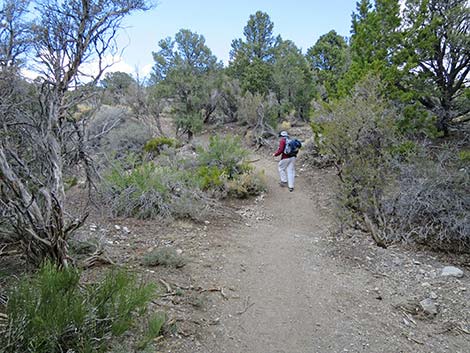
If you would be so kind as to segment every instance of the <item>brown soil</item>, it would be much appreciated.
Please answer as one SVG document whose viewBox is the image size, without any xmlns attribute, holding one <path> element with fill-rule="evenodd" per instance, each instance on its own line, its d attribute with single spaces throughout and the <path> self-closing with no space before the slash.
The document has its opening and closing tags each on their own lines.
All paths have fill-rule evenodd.
<svg viewBox="0 0 470 353">
<path fill-rule="evenodd" d="M 265 170 L 269 191 L 260 197 L 229 206 L 235 211 L 228 217 L 208 220 L 200 224 L 187 221 L 180 221 L 164 226 L 151 222 L 124 220 L 109 220 L 98 225 L 104 232 L 109 254 L 118 262 L 137 268 L 149 280 L 160 284 L 165 295 L 154 302 L 154 310 L 165 310 L 175 325 L 155 346 L 158 352 L 252 353 L 375 352 L 437 352 L 462 353 L 470 351 L 470 314 L 469 309 L 470 289 L 468 257 L 443 255 L 396 246 L 385 250 L 374 246 L 364 234 L 337 235 L 338 227 L 334 221 L 333 183 L 335 176 L 332 170 L 303 171 L 300 161 L 297 166 L 298 175 L 294 193 L 278 186 L 277 165 L 275 159 L 262 154 L 255 167 Z M 158 246 L 173 246 L 190 262 L 182 269 L 144 268 L 140 264 L 143 254 Z M 449 263 L 466 270 L 466 276 L 460 279 L 439 277 L 441 268 Z M 419 310 L 419 302 L 431 295 L 438 305 L 438 315 L 431 317 Z M 121 229 L 125 226 L 129 229 L 129 235 Z"/>
</svg>

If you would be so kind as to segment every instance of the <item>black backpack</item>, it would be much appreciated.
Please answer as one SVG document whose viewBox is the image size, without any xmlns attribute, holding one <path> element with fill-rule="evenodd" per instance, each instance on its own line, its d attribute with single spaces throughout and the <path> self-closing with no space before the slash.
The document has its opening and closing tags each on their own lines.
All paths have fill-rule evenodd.
<svg viewBox="0 0 470 353">
<path fill-rule="evenodd" d="M 286 142 L 283 154 L 290 156 L 296 156 L 299 150 L 302 146 L 301 142 L 298 140 L 294 138 L 295 139 L 290 139 L 286 137 Z"/>
</svg>

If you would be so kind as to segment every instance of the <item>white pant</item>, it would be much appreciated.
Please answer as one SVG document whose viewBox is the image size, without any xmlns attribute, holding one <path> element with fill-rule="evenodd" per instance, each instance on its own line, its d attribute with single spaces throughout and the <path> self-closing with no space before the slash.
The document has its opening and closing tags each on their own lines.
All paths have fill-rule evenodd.
<svg viewBox="0 0 470 353">
<path fill-rule="evenodd" d="M 291 158 L 281 159 L 278 165 L 279 175 L 280 173 L 280 179 L 283 183 L 287 182 L 289 188 L 294 188 L 295 170 L 295 163 L 296 157 L 289 157 Z"/>
</svg>

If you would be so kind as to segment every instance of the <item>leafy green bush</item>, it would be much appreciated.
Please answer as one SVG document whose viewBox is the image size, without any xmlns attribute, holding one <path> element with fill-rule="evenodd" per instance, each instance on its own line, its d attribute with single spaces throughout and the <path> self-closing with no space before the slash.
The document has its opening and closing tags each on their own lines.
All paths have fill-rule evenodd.
<svg viewBox="0 0 470 353">
<path fill-rule="evenodd" d="M 139 284 L 135 277 L 122 270 L 109 272 L 102 281 L 92 285 L 80 285 L 80 273 L 72 268 L 59 269 L 54 265 L 47 263 L 41 267 L 38 273 L 30 278 L 23 278 L 11 291 L 6 310 L 8 317 L 8 326 L 0 338 L 0 351 L 7 352 L 56 353 L 63 352 L 89 353 L 106 351 L 111 338 L 121 335 L 131 328 L 137 315 L 143 314 L 155 290 L 154 286 Z"/>
<path fill-rule="evenodd" d="M 168 137 L 163 136 L 155 138 L 154 138 L 147 141 L 143 148 L 145 152 L 150 153 L 159 154 L 166 146 L 166 148 L 177 147 L 179 146 L 179 142 L 175 139 Z"/>
<path fill-rule="evenodd" d="M 248 155 L 248 151 L 242 147 L 241 139 L 239 137 L 229 136 L 222 138 L 216 135 L 210 138 L 209 145 L 206 149 L 202 148 L 198 148 L 198 161 L 203 166 L 214 167 L 218 168 L 230 179 L 241 173 L 245 172 L 250 167 L 245 163 L 244 163 Z"/>
<path fill-rule="evenodd" d="M 158 248 L 149 253 L 145 255 L 142 261 L 143 265 L 148 266 L 160 266 L 180 268 L 186 265 L 186 260 L 180 255 L 177 252 L 174 248 L 168 247 L 161 247 L 163 248 Z"/>
<path fill-rule="evenodd" d="M 199 167 L 198 167 L 196 172 L 197 178 L 199 185 L 202 190 L 217 189 L 223 189 L 227 178 L 223 170 L 220 169 L 216 166 L 208 166 L 204 165 Z"/>
<path fill-rule="evenodd" d="M 153 218 L 168 219 L 175 217 L 189 217 L 198 219 L 206 214 L 205 197 L 199 188 L 198 183 L 191 170 L 178 169 L 172 166 L 158 166 L 151 162 L 144 163 L 129 170 L 125 169 L 122 163 L 115 162 L 105 176 L 102 186 L 102 195 L 112 214 L 116 216 L 135 217 L 143 219 Z"/>
</svg>

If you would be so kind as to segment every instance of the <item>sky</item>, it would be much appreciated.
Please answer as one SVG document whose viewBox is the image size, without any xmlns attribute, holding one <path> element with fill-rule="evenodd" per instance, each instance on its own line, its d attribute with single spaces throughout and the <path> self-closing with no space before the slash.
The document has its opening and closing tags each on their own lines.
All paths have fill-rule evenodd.
<svg viewBox="0 0 470 353">
<path fill-rule="evenodd" d="M 138 71 L 140 75 L 144 76 L 149 73 L 153 63 L 152 52 L 159 50 L 158 43 L 162 38 L 173 37 L 181 29 L 188 29 L 195 33 L 204 36 L 207 45 L 214 55 L 226 65 L 228 61 L 232 40 L 239 38 L 245 39 L 243 35 L 243 29 L 246 25 L 250 15 L 259 10 L 267 13 L 274 24 L 274 36 L 280 35 L 285 40 L 290 39 L 305 53 L 307 49 L 314 45 L 320 36 L 334 29 L 341 36 L 350 36 L 351 16 L 356 7 L 356 0 L 234 0 L 228 1 L 218 0 L 158 0 L 157 6 L 146 12 L 137 12 L 127 17 L 123 23 L 125 29 L 120 32 L 118 40 L 119 47 L 124 50 L 119 62 L 113 66 L 113 71 L 122 71 L 134 74 Z"/>
</svg>

